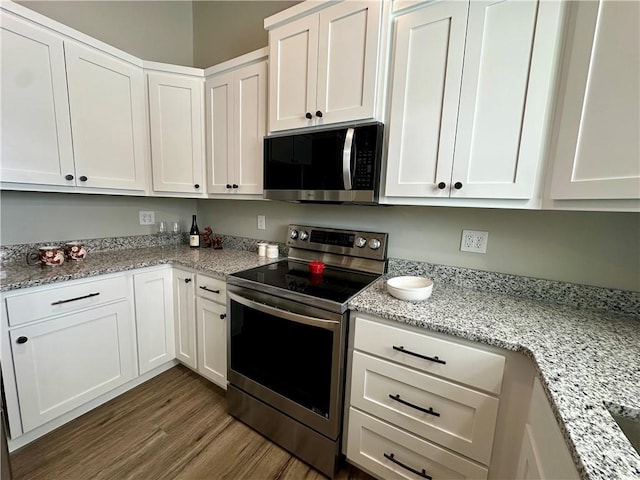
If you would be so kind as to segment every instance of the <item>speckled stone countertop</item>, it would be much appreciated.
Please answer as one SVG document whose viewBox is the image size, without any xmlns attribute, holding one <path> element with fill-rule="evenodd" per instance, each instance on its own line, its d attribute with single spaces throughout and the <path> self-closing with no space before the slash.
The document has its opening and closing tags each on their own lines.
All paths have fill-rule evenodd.
<svg viewBox="0 0 640 480">
<path fill-rule="evenodd" d="M 350 309 L 522 353 L 534 361 L 557 420 L 581 477 L 585 479 L 640 479 L 640 458 L 611 416 L 606 407 L 616 411 L 625 406 L 625 414 L 632 417 L 640 413 L 640 322 L 636 316 L 583 309 L 477 290 L 435 281 L 432 297 L 422 302 L 405 302 L 388 295 L 384 280 L 380 280 L 349 302 Z"/>
<path fill-rule="evenodd" d="M 0 279 L 0 288 L 1 292 L 106 274 L 126 271 L 165 264 L 171 264 L 195 269 L 214 277 L 225 279 L 228 274 L 279 260 L 260 257 L 253 251 L 248 251 L 229 249 L 216 250 L 210 249 L 201 249 L 193 250 L 183 245 L 170 245 L 145 248 L 128 249 L 98 252 L 90 252 L 86 259 L 81 261 L 66 260 L 62 265 L 53 267 L 27 266 L 25 262 L 13 262 L 2 265 L 2 279 Z"/>
</svg>

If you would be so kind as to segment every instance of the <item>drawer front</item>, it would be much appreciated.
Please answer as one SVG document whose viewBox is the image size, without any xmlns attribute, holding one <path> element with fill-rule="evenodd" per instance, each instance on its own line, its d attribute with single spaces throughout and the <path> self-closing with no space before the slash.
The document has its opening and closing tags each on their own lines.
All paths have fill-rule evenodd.
<svg viewBox="0 0 640 480">
<path fill-rule="evenodd" d="M 356 465 L 367 470 L 380 478 L 389 479 L 424 479 L 427 474 L 434 480 L 467 479 L 486 479 L 489 471 L 484 467 L 448 451 L 355 409 L 351 408 L 349 414 L 347 453 L 347 459 Z M 422 473 L 424 469 L 424 475 L 414 474 L 411 470 Z"/>
<path fill-rule="evenodd" d="M 226 304 L 226 281 L 209 277 L 197 273 L 196 278 L 196 295 L 200 297 L 208 299 L 221 304 Z"/>
<path fill-rule="evenodd" d="M 499 401 L 495 397 L 395 364 L 356 351 L 353 355 L 353 362 L 351 400 L 352 405 L 425 438 L 488 465 L 490 460 Z"/>
<path fill-rule="evenodd" d="M 402 328 L 383 324 L 359 317 L 356 319 L 355 340 L 355 348 L 362 351 L 423 371 L 493 393 L 499 394 L 501 390 L 505 361 L 503 356 L 471 347 Z"/>
<path fill-rule="evenodd" d="M 9 324 L 13 326 L 47 318 L 56 315 L 65 314 L 78 310 L 122 299 L 127 298 L 129 293 L 127 279 L 124 275 L 118 277 L 95 280 L 88 280 L 84 282 L 72 285 L 50 287 L 34 292 L 7 297 L 6 302 L 9 320 Z"/>
</svg>

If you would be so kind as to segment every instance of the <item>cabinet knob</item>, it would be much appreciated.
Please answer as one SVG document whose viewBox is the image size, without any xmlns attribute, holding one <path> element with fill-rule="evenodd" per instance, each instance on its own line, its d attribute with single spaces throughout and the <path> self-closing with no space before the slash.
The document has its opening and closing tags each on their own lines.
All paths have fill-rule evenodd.
<svg viewBox="0 0 640 480">
<path fill-rule="evenodd" d="M 227 315 L 225 312 L 224 314 L 220 314 L 220 319 L 224 319 L 228 316 Z"/>
<path fill-rule="evenodd" d="M 185 283 L 189 283 L 193 280 L 190 278 L 185 278 L 184 281 Z"/>
<path fill-rule="evenodd" d="M 233 189 L 237 189 L 240 187 L 236 184 L 233 184 L 232 187 Z"/>
<path fill-rule="evenodd" d="M 437 186 L 439 190 L 440 188 L 441 190 L 446 188 L 446 183 L 444 182 L 439 182 Z"/>
<path fill-rule="evenodd" d="M 74 176 L 70 174 L 69 174 L 65 176 L 65 179 L 69 181 L 73 180 L 74 178 Z"/>
<path fill-rule="evenodd" d="M 226 184 L 226 188 L 229 189 L 233 188 L 232 187 L 232 185 L 230 184 Z"/>
<path fill-rule="evenodd" d="M 85 176 L 80 176 L 79 179 L 81 182 L 85 182 L 89 179 Z"/>
<path fill-rule="evenodd" d="M 17 338 L 16 342 L 19 344 L 23 344 L 27 342 L 28 340 L 28 338 L 24 336 L 21 336 Z"/>
<path fill-rule="evenodd" d="M 195 189 L 199 189 L 200 187 L 200 185 L 198 184 L 196 184 L 194 185 Z"/>
<path fill-rule="evenodd" d="M 309 112 L 308 111 L 305 115 L 306 118 L 308 119 L 312 119 L 312 114 Z"/>
<path fill-rule="evenodd" d="M 320 118 L 324 117 L 323 116 L 323 113 L 322 112 L 318 110 L 317 112 L 316 110 L 316 116 Z"/>
<path fill-rule="evenodd" d="M 463 185 L 461 182 L 457 182 L 454 184 L 454 188 L 459 190 L 460 189 L 461 189 Z"/>
</svg>

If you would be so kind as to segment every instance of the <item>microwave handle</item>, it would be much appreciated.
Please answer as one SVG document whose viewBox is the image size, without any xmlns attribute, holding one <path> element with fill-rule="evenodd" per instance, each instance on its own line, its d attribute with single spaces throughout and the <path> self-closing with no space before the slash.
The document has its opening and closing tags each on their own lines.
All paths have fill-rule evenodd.
<svg viewBox="0 0 640 480">
<path fill-rule="evenodd" d="M 344 190 L 352 190 L 352 182 L 351 161 L 353 145 L 353 142 L 355 134 L 355 128 L 348 128 L 345 138 L 343 153 L 343 174 Z"/>
</svg>

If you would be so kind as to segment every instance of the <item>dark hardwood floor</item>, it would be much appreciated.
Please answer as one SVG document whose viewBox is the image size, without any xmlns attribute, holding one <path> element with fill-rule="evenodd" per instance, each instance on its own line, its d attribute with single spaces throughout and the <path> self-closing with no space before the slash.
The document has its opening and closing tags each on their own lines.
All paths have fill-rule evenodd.
<svg viewBox="0 0 640 480">
<path fill-rule="evenodd" d="M 224 391 L 182 366 L 177 366 L 52 432 L 11 454 L 14 479 L 71 479 L 75 480 L 94 479 L 185 479 L 325 479 L 323 475 L 227 414 Z M 345 465 L 336 477 L 343 480 L 371 480 L 371 477 L 355 468 Z"/>
</svg>

